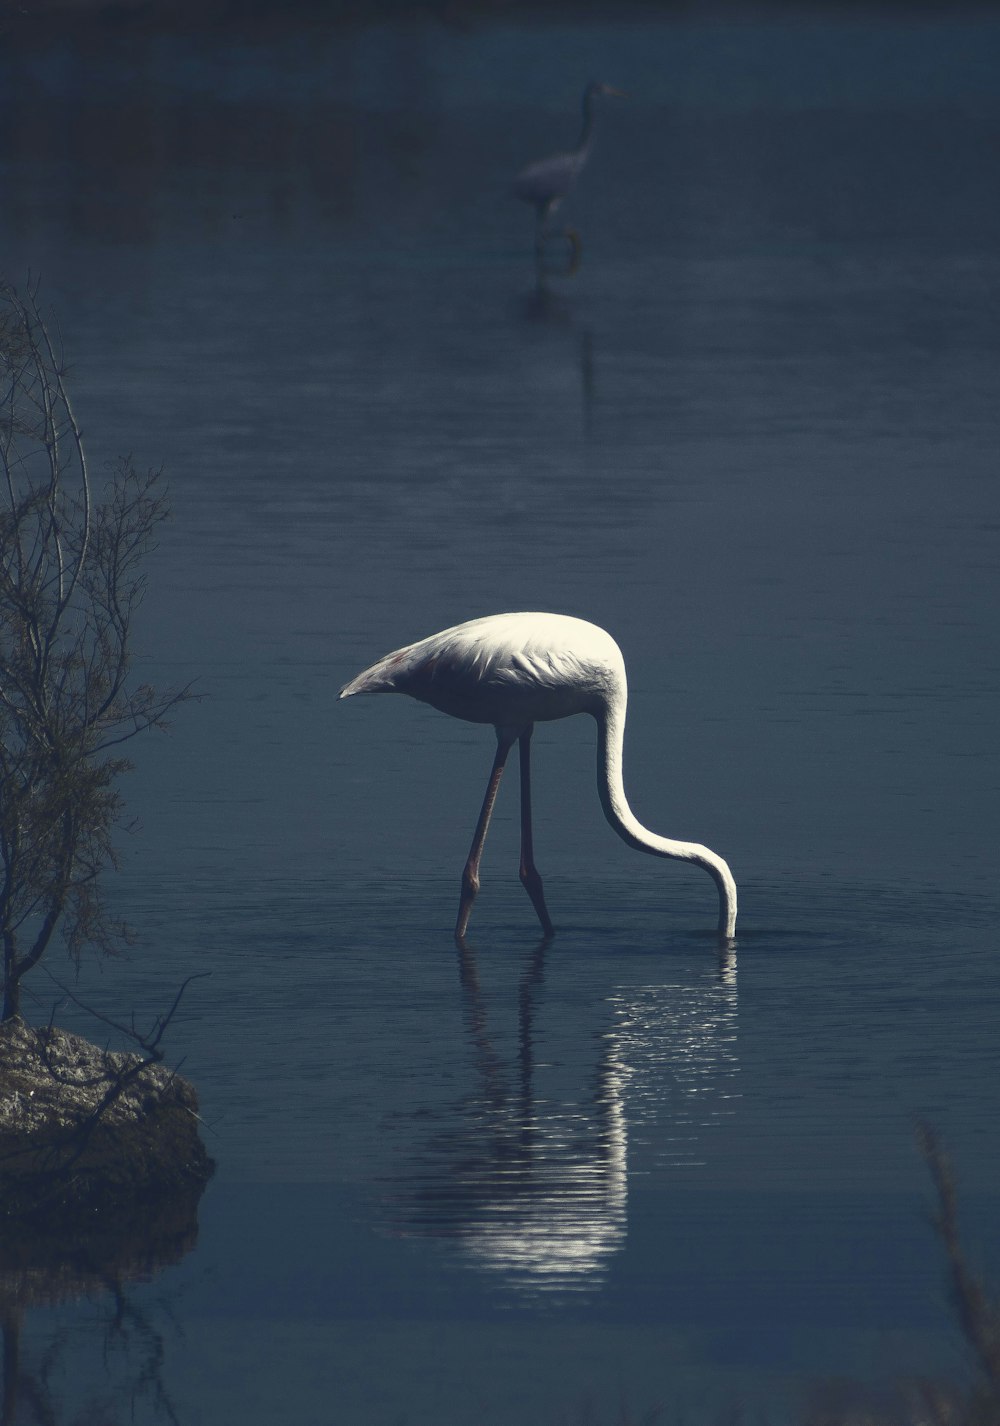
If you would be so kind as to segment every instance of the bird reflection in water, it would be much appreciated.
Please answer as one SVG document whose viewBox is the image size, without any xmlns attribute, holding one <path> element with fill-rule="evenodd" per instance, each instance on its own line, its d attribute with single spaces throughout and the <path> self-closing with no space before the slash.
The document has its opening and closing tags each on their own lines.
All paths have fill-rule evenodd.
<svg viewBox="0 0 1000 1426">
<path fill-rule="evenodd" d="M 613 1021 L 607 1034 L 615 1040 L 618 1054 L 630 1067 L 628 1103 L 630 1126 L 635 1140 L 657 1143 L 660 1166 L 680 1170 L 697 1168 L 705 1162 L 705 1134 L 736 1113 L 739 1098 L 738 1015 L 735 949 L 721 949 L 714 982 L 696 981 L 630 986 L 608 996 Z M 669 1135 L 659 1132 L 669 1125 Z"/>
<path fill-rule="evenodd" d="M 534 287 L 518 298 L 515 315 L 523 323 L 534 351 L 529 357 L 526 350 L 526 372 L 538 395 L 557 400 L 578 388 L 582 418 L 582 435 L 588 440 L 593 434 L 593 417 L 596 399 L 595 335 L 589 326 L 578 327 L 573 307 L 563 294 L 553 291 L 540 271 Z"/>
<path fill-rule="evenodd" d="M 626 1247 L 630 1127 L 671 1115 L 671 1165 L 680 1168 L 697 1158 L 700 1137 L 714 1121 L 735 1111 L 733 1080 L 737 1068 L 735 950 L 722 950 L 717 978 L 616 989 L 604 1002 L 611 1016 L 596 1040 L 575 1028 L 540 1032 L 537 1021 L 544 1002 L 547 941 L 531 954 L 518 983 L 516 1053 L 501 1052 L 497 998 L 484 993 L 474 950 L 467 944 L 458 947 L 459 978 L 475 1079 L 473 1090 L 446 1109 L 447 1122 L 412 1148 L 401 1186 L 391 1195 L 391 1226 L 394 1233 L 454 1240 L 464 1260 L 505 1290 L 524 1298 L 590 1294 L 601 1289 L 613 1259 Z"/>
<path fill-rule="evenodd" d="M 467 1184 L 475 1189 L 475 1214 L 457 1225 L 466 1251 L 479 1268 L 496 1273 L 513 1285 L 531 1290 L 578 1290 L 601 1282 L 609 1261 L 625 1242 L 627 1197 L 627 1139 L 622 1091 L 623 1071 L 610 1044 L 597 1060 L 588 1097 L 581 1109 L 558 1105 L 536 1093 L 535 1018 L 544 979 L 545 942 L 536 950 L 520 983 L 518 997 L 518 1049 L 516 1075 L 507 1077 L 493 1047 L 474 953 L 466 945 L 458 954 L 469 1029 L 484 1092 L 481 1104 L 490 1111 L 485 1127 L 491 1150 Z M 478 1137 L 476 1124 L 462 1126 Z"/>
</svg>

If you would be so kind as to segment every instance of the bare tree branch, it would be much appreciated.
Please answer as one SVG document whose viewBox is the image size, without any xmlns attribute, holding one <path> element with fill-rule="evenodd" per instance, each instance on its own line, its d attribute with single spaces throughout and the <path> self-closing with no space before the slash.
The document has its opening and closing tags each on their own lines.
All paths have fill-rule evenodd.
<svg viewBox="0 0 1000 1426">
<path fill-rule="evenodd" d="M 192 695 L 189 687 L 163 692 L 132 678 L 132 625 L 144 591 L 142 564 L 168 511 L 159 471 L 140 472 L 129 458 L 120 460 L 110 473 L 106 492 L 95 496 L 81 430 L 67 391 L 63 355 L 41 313 L 36 283 L 22 293 L 0 281 L 0 863 L 0 943 L 3 949 L 3 1019 L 19 1012 L 21 980 L 43 957 L 58 926 L 74 957 L 90 947 L 109 954 L 128 942 L 129 931 L 109 915 L 101 894 L 100 870 L 116 864 L 112 836 L 123 807 L 116 783 L 130 764 L 114 750 L 140 733 L 164 725 L 169 712 Z"/>
<path fill-rule="evenodd" d="M 937 1197 L 937 1209 L 932 1221 L 947 1253 L 952 1299 L 964 1336 L 972 1348 L 981 1371 L 991 1391 L 993 1408 L 1000 1420 L 1000 1304 L 994 1301 L 969 1265 L 959 1236 L 956 1187 L 950 1164 L 933 1129 L 923 1123 L 918 1128 L 919 1144 L 930 1173 Z"/>
</svg>

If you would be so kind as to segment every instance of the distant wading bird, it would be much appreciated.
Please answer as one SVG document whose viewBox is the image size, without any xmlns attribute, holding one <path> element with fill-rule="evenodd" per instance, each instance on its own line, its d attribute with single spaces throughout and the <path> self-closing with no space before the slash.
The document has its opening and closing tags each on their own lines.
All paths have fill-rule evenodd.
<svg viewBox="0 0 1000 1426">
<path fill-rule="evenodd" d="M 603 83 L 594 80 L 585 87 L 582 99 L 583 124 L 579 140 L 575 148 L 527 165 L 515 178 L 513 188 L 516 196 L 533 205 L 536 211 L 535 249 L 537 263 L 542 264 L 545 245 L 549 238 L 548 224 L 554 212 L 573 187 L 589 155 L 593 136 L 593 101 L 596 95 L 626 97 L 621 91 Z M 568 273 L 575 272 L 580 260 L 580 239 L 574 229 L 566 228 L 563 234 L 570 244 L 571 254 Z"/>
<path fill-rule="evenodd" d="M 628 683 L 622 654 L 610 634 L 589 622 L 563 615 L 527 612 L 498 614 L 460 624 L 388 654 L 340 689 L 340 698 L 366 693 L 402 692 L 464 721 L 494 724 L 498 747 L 463 877 L 455 936 L 463 941 L 480 882 L 479 869 L 483 847 L 506 759 L 515 741 L 519 742 L 521 807 L 520 879 L 529 894 L 546 937 L 554 934 L 533 856 L 530 796 L 530 742 L 535 722 L 591 713 L 598 725 L 598 791 L 607 822 L 629 846 L 655 855 L 695 863 L 707 871 L 719 889 L 719 934 L 725 941 L 734 937 L 737 908 L 736 886 L 726 861 L 703 845 L 663 838 L 642 827 L 630 809 L 623 788 L 622 755 Z"/>
</svg>

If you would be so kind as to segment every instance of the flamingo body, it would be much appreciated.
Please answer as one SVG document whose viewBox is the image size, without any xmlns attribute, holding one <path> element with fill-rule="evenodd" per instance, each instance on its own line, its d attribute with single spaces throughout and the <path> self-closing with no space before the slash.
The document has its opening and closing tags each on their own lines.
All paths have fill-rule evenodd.
<svg viewBox="0 0 1000 1426">
<path fill-rule="evenodd" d="M 342 688 L 340 698 L 360 693 L 395 692 L 408 694 L 451 716 L 475 723 L 486 723 L 520 732 L 535 722 L 548 721 L 583 712 L 595 712 L 612 683 L 625 679 L 624 661 L 616 643 L 603 629 L 574 617 L 544 613 L 508 613 L 467 621 L 389 654 Z"/>
<path fill-rule="evenodd" d="M 621 91 L 599 81 L 591 81 L 582 92 L 582 127 L 577 144 L 573 149 L 530 163 L 520 171 L 514 180 L 513 189 L 515 196 L 532 205 L 536 212 L 536 255 L 540 261 L 549 236 L 548 225 L 553 215 L 572 189 L 589 157 L 593 139 L 593 101 L 595 97 L 605 95 L 625 97 Z M 579 258 L 579 238 L 573 230 L 567 229 L 565 234 L 574 250 L 574 263 Z"/>
<path fill-rule="evenodd" d="M 727 863 L 704 845 L 663 838 L 641 826 L 628 805 L 622 779 L 622 752 L 627 700 L 627 679 L 623 657 L 614 639 L 603 628 L 574 617 L 543 612 L 500 613 L 460 624 L 388 654 L 341 688 L 341 699 L 361 693 L 396 692 L 410 695 L 450 715 L 470 722 L 494 724 L 499 746 L 466 870 L 456 936 L 464 936 L 476 891 L 482 847 L 507 754 L 515 741 L 519 742 L 521 765 L 522 831 L 521 875 L 547 935 L 552 929 L 533 856 L 531 833 L 529 751 L 533 724 L 588 712 L 598 725 L 598 791 L 606 818 L 621 838 L 640 851 L 701 865 L 715 880 L 720 898 L 719 932 L 727 941 L 735 934 L 736 888 Z"/>
<path fill-rule="evenodd" d="M 588 150 L 574 150 L 555 154 L 525 166 L 514 180 L 514 192 L 517 197 L 539 209 L 543 217 L 551 214 L 572 189 L 588 157 Z"/>
</svg>

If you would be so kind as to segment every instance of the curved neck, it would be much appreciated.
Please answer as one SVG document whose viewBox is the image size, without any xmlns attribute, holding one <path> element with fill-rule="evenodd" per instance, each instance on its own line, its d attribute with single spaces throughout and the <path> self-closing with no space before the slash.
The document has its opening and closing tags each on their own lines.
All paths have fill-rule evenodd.
<svg viewBox="0 0 1000 1426">
<path fill-rule="evenodd" d="M 736 886 L 728 865 L 721 857 L 703 845 L 665 838 L 651 832 L 640 823 L 629 806 L 624 789 L 622 770 L 627 691 L 624 685 L 613 691 L 597 716 L 598 728 L 598 787 L 601 804 L 608 822 L 620 837 L 633 848 L 658 856 L 692 862 L 704 868 L 714 880 L 719 893 L 719 935 L 728 941 L 734 936 L 737 910 Z"/>
<path fill-rule="evenodd" d="M 593 121 L 593 94 L 589 88 L 584 92 L 582 104 L 582 126 L 578 142 L 574 151 L 577 155 L 583 157 L 588 153 L 592 139 Z"/>
</svg>

